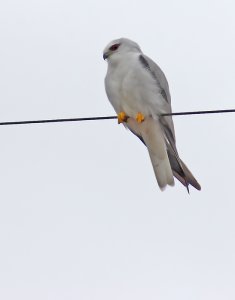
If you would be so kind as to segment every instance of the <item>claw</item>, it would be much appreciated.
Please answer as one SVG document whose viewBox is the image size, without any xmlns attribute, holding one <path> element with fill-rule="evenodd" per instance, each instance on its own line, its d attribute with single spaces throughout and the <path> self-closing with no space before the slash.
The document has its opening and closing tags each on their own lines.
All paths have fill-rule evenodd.
<svg viewBox="0 0 235 300">
<path fill-rule="evenodd" d="M 139 112 L 138 112 L 136 116 L 136 120 L 138 123 L 142 123 L 143 122 L 145 118 L 143 114 Z"/>
<path fill-rule="evenodd" d="M 122 123 L 127 121 L 128 117 L 125 113 L 126 112 L 120 112 L 120 114 L 119 112 L 117 116 L 118 118 L 118 124 Z"/>
</svg>

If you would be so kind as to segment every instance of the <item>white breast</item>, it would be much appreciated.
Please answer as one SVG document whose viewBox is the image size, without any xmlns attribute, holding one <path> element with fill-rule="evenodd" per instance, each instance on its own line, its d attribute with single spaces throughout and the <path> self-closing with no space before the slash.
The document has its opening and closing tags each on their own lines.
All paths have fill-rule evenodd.
<svg viewBox="0 0 235 300">
<path fill-rule="evenodd" d="M 159 87 L 149 71 L 143 68 L 139 60 L 139 53 L 130 53 L 122 57 L 118 64 L 113 65 L 109 63 L 107 74 L 105 80 L 105 84 L 107 95 L 116 112 L 118 113 L 124 111 L 129 117 L 135 117 L 138 112 L 142 113 L 146 116 L 155 116 L 162 112 L 162 107 L 165 101 L 162 97 Z"/>
</svg>

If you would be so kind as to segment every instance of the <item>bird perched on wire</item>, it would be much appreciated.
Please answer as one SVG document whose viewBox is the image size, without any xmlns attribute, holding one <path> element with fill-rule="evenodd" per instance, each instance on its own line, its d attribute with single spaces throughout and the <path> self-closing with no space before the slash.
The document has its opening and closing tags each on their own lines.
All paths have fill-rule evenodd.
<svg viewBox="0 0 235 300">
<path fill-rule="evenodd" d="M 161 116 L 162 114 L 171 113 L 171 100 L 168 83 L 164 74 L 157 64 L 147 56 L 143 54 L 138 44 L 133 41 L 126 38 L 121 38 L 112 41 L 106 46 L 103 53 L 103 57 L 108 63 L 107 73 L 105 79 L 105 87 L 108 98 L 117 114 L 118 118 L 118 123 L 122 123 L 144 143 L 148 150 L 158 184 L 162 191 L 167 185 L 174 186 L 174 176 L 189 190 L 189 184 L 200 191 L 201 187 L 190 171 L 180 158 L 177 151 L 173 121 L 171 116 Z"/>
</svg>

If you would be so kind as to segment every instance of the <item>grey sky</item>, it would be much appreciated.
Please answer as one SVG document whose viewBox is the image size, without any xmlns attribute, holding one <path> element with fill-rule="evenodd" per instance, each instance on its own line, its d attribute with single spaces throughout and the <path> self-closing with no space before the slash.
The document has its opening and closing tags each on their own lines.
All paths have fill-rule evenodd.
<svg viewBox="0 0 235 300">
<path fill-rule="evenodd" d="M 190 196 L 178 181 L 175 187 L 161 192 L 157 186 L 147 151 L 137 138 L 113 121 L 7 127 L 0 127 L 1 144 L 0 257 L 0 298 L 6 300 L 33 300 L 147 299 L 214 300 L 235 298 L 234 175 L 235 162 L 234 115 L 174 117 L 178 150 L 181 156 L 201 184 L 202 192 L 191 189 Z M 235 75 L 235 36 L 234 1 L 123 1 L 54 1 L 50 0 L 23 1 L 2 1 L 0 5 L 0 87 L 0 121 L 31 119 L 113 115 L 113 110 L 106 97 L 103 82 L 106 71 L 106 63 L 102 58 L 102 50 L 110 40 L 124 36 L 132 39 L 139 43 L 143 51 L 160 65 L 168 78 L 174 111 L 233 108 L 235 99 L 234 79 Z"/>
</svg>

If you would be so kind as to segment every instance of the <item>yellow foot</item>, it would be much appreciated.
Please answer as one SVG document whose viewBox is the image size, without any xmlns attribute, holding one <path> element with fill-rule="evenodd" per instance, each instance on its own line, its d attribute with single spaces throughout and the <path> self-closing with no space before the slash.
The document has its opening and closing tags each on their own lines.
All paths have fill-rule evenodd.
<svg viewBox="0 0 235 300">
<path fill-rule="evenodd" d="M 122 123 L 127 121 L 128 117 L 125 113 L 126 112 L 122 112 L 118 113 L 118 117 L 117 115 L 118 119 L 118 124 Z"/>
<path fill-rule="evenodd" d="M 142 123 L 143 122 L 145 118 L 143 114 L 139 112 L 138 112 L 136 116 L 136 120 L 138 123 Z"/>
</svg>

